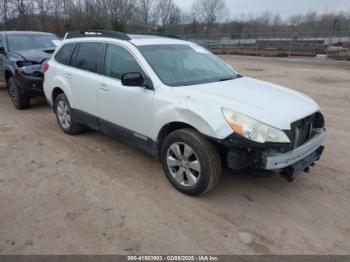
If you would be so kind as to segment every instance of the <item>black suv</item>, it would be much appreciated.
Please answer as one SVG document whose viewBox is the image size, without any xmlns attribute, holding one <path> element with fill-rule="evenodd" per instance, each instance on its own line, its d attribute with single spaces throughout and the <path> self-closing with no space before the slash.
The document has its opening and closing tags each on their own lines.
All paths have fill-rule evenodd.
<svg viewBox="0 0 350 262">
<path fill-rule="evenodd" d="M 7 86 L 10 96 L 14 105 L 17 109 L 25 109 L 30 107 L 30 98 L 44 95 L 43 94 L 43 69 L 44 61 L 50 57 L 61 40 L 54 34 L 38 32 L 18 31 L 7 31 L 5 32 L 0 32 L 0 81 L 5 82 Z"/>
</svg>

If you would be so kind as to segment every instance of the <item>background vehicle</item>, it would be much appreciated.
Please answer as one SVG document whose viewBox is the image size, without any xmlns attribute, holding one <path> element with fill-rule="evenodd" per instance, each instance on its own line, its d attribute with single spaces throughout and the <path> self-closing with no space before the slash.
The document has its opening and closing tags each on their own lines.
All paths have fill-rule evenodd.
<svg viewBox="0 0 350 262">
<path fill-rule="evenodd" d="M 237 170 L 249 167 L 282 172 L 290 182 L 302 171 L 306 170 L 321 157 L 323 150 L 323 141 L 325 136 L 324 119 L 319 107 L 313 100 L 300 93 L 275 85 L 241 76 L 229 67 L 217 57 L 198 45 L 177 39 L 140 35 L 127 35 L 116 32 L 73 32 L 68 34 L 61 47 L 48 62 L 46 66 L 44 89 L 47 100 L 52 105 L 61 129 L 68 134 L 78 134 L 85 125 L 108 134 L 123 136 L 161 160 L 168 179 L 179 191 L 191 195 L 198 195 L 209 191 L 214 187 L 221 173 L 222 165 Z"/>
<path fill-rule="evenodd" d="M 60 41 L 57 36 L 47 33 L 23 31 L 8 31 L 4 32 L 0 32 L 0 81 L 5 82 L 14 106 L 18 109 L 25 109 L 30 107 L 30 98 L 43 95 L 43 77 L 42 68 L 43 62 L 51 56 Z"/>
</svg>

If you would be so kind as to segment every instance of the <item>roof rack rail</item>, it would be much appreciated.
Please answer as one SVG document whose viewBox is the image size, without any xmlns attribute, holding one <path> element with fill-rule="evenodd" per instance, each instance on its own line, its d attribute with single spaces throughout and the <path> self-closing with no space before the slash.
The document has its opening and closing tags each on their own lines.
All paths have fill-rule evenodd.
<svg viewBox="0 0 350 262">
<path fill-rule="evenodd" d="M 144 35 L 157 36 L 161 37 L 170 38 L 182 40 L 184 39 L 180 36 L 176 34 L 165 33 L 153 32 L 136 32 L 138 33 L 134 33 L 132 34 Z"/>
<path fill-rule="evenodd" d="M 126 34 L 121 32 L 114 31 L 94 30 L 87 30 L 85 31 L 74 31 L 66 33 L 64 39 L 80 38 L 87 37 L 102 37 L 113 38 L 121 40 L 125 40 L 128 41 L 132 39 Z"/>
</svg>

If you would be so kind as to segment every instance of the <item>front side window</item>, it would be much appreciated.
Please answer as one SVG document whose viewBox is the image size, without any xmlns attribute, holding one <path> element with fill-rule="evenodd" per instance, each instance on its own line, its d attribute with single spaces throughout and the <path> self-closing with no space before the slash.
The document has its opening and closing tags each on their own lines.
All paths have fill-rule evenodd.
<svg viewBox="0 0 350 262">
<path fill-rule="evenodd" d="M 121 79 L 122 75 L 126 73 L 137 72 L 142 73 L 143 71 L 138 63 L 128 50 L 120 46 L 112 44 L 108 44 L 106 52 L 105 60 L 104 73 L 107 76 L 118 79 Z"/>
<path fill-rule="evenodd" d="M 56 61 L 65 65 L 68 65 L 70 61 L 72 54 L 76 45 L 76 43 L 68 43 L 61 47 L 57 54 L 55 55 L 55 59 Z"/>
<path fill-rule="evenodd" d="M 99 64 L 101 57 L 103 48 L 103 44 L 101 43 L 89 42 L 82 42 L 84 43 L 80 43 L 76 59 L 75 66 L 80 69 L 96 73 L 98 73 L 99 69 Z"/>
<path fill-rule="evenodd" d="M 56 48 L 60 41 L 55 35 L 43 34 L 23 34 L 17 33 L 15 34 L 9 34 L 7 35 L 7 39 L 9 51 L 27 50 L 36 49 L 53 50 Z"/>
<path fill-rule="evenodd" d="M 202 47 L 196 46 L 184 45 L 151 45 L 138 47 L 140 51 L 158 76 L 162 81 L 164 83 L 170 86 L 183 86 L 230 80 L 238 77 L 236 73 L 222 61 L 217 57 Z"/>
</svg>

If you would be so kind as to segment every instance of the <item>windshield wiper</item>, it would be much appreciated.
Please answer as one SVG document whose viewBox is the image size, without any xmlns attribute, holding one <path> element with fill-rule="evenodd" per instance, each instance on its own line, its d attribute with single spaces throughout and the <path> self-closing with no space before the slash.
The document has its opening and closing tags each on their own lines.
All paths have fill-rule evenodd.
<svg viewBox="0 0 350 262">
<path fill-rule="evenodd" d="M 220 81 L 227 81 L 235 79 L 234 77 L 226 77 L 228 78 L 222 78 L 218 80 Z"/>
</svg>

